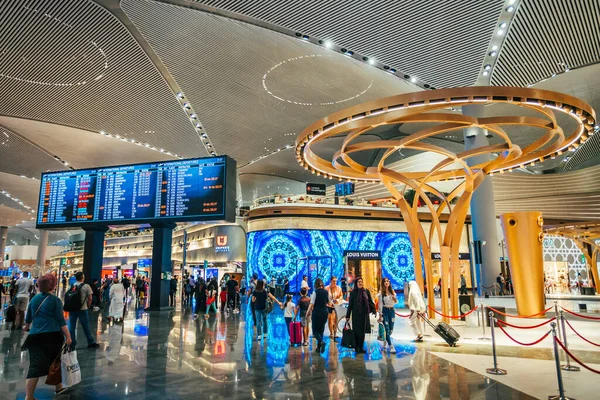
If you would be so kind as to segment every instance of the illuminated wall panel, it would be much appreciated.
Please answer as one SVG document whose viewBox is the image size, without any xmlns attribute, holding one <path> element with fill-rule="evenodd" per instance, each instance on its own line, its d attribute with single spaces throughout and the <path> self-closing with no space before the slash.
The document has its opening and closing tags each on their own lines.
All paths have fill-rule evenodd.
<svg viewBox="0 0 600 400">
<path fill-rule="evenodd" d="M 403 288 L 404 282 L 414 279 L 414 267 L 410 242 L 408 234 L 404 232 L 367 232 L 345 231 L 307 230 L 268 230 L 251 232 L 247 236 L 247 277 L 256 274 L 261 278 L 269 281 L 273 278 L 288 278 L 290 282 L 290 289 L 296 292 L 303 275 L 308 275 L 308 267 L 307 257 L 320 256 L 331 256 L 331 269 L 324 272 L 324 278 L 327 283 L 332 276 L 341 277 L 344 273 L 344 260 L 343 255 L 345 250 L 380 250 L 383 276 L 389 278 L 394 288 Z"/>
</svg>

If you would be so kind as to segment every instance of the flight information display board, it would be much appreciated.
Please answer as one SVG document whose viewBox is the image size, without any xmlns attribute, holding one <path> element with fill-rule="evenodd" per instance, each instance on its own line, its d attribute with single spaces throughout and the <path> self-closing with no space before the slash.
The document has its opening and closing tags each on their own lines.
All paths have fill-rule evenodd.
<svg viewBox="0 0 600 400">
<path fill-rule="evenodd" d="M 170 222 L 216 220 L 234 221 L 235 213 L 236 161 L 226 156 L 107 167 L 91 169 L 55 172 L 42 174 L 37 220 L 37 228 L 46 228 L 97 225 L 112 225 L 166 221 Z"/>
</svg>

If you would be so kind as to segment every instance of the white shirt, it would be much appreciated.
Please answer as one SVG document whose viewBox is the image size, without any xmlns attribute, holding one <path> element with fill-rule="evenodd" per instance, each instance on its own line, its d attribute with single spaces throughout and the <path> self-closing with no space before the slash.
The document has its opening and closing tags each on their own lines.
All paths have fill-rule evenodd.
<svg viewBox="0 0 600 400">
<path fill-rule="evenodd" d="M 383 307 L 394 307 L 397 302 L 397 299 L 391 295 L 388 294 L 384 296 L 382 301 L 382 296 L 380 293 L 378 296 L 378 309 L 379 313 L 382 313 Z"/>
<path fill-rule="evenodd" d="M 296 305 L 292 302 L 290 300 L 290 303 L 289 301 L 284 309 L 284 318 L 293 318 L 294 316 L 294 312 Z"/>
<path fill-rule="evenodd" d="M 32 279 L 23 277 L 18 280 L 15 285 L 18 289 L 16 296 L 16 297 L 21 298 L 29 298 L 30 290 L 33 285 L 33 281 Z"/>
<path fill-rule="evenodd" d="M 308 290 L 309 285 L 308 287 L 308 282 L 304 280 L 302 280 L 301 284 L 301 288 L 307 288 Z"/>
</svg>

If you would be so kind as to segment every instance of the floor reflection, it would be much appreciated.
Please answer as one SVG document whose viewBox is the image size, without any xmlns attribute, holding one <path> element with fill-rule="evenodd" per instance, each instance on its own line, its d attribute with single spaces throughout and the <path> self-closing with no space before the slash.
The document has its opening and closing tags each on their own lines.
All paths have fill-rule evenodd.
<svg viewBox="0 0 600 400">
<path fill-rule="evenodd" d="M 268 317 L 268 336 L 266 340 L 256 341 L 250 309 L 245 308 L 241 314 L 195 316 L 187 309 L 175 312 L 145 313 L 143 304 L 130 302 L 124 322 L 112 324 L 103 320 L 101 312 L 90 314 L 101 348 L 97 350 L 77 349 L 82 372 L 82 382 L 67 393 L 70 399 L 119 398 L 164 399 L 195 398 L 340 399 L 479 399 L 529 399 L 526 395 L 432 355 L 425 349 L 409 343 L 395 343 L 397 354 L 388 355 L 372 335 L 368 340 L 369 354 L 356 356 L 354 352 L 327 338 L 325 352 L 317 355 L 312 345 L 291 347 L 283 314 L 277 307 Z M 0 398 L 24 398 L 24 384 L 28 363 L 28 354 L 19 350 L 26 334 L 3 329 L 0 333 L 2 348 L 0 378 Z M 41 384 L 36 398 L 53 398 L 52 389 Z"/>
</svg>

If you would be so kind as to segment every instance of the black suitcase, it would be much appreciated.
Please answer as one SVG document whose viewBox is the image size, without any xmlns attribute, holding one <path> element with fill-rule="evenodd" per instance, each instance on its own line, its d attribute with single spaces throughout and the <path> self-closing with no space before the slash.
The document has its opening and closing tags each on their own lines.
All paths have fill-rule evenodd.
<svg viewBox="0 0 600 400">
<path fill-rule="evenodd" d="M 450 347 L 455 347 L 457 342 L 460 337 L 456 330 L 449 325 L 441 321 L 436 327 L 427 317 L 424 317 L 427 322 L 434 330 L 439 336 L 443 338 Z"/>
</svg>

